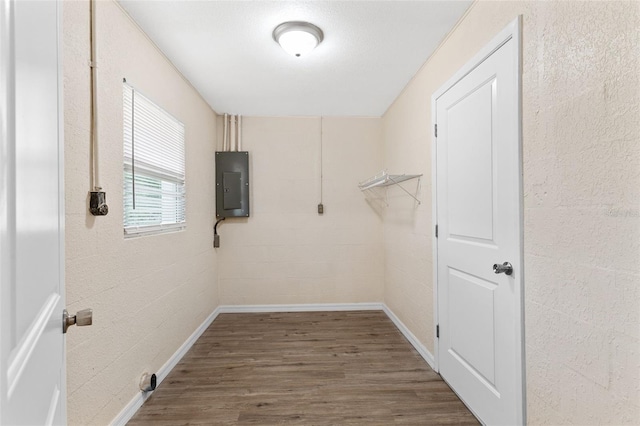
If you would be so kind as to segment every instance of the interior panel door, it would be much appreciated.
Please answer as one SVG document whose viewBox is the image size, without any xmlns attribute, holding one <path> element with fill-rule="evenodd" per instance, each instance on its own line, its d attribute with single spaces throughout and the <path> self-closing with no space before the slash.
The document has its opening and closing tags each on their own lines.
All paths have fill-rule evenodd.
<svg viewBox="0 0 640 426">
<path fill-rule="evenodd" d="M 0 0 L 1 39 L 0 52 L 2 59 L 0 75 L 1 132 L 0 155 L 0 196 L 2 208 L 0 214 L 0 425 L 45 425 L 65 423 L 65 399 L 64 340 L 62 326 L 62 314 L 64 306 L 64 198 L 63 191 L 61 119 L 61 94 L 59 57 L 60 5 L 57 1 L 20 1 Z"/>
<path fill-rule="evenodd" d="M 478 64 L 436 99 L 437 138 L 436 159 L 438 241 L 438 310 L 440 333 L 438 356 L 440 373 L 482 422 L 492 425 L 513 425 L 522 423 L 521 332 L 521 301 L 520 170 L 518 46 L 516 40 L 510 39 Z M 511 275 L 494 273 L 493 265 L 509 261 L 515 271 Z"/>
</svg>

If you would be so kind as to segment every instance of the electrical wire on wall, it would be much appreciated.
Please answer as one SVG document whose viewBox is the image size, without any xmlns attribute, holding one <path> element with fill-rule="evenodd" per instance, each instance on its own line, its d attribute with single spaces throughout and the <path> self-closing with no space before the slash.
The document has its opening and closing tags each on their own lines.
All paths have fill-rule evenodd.
<svg viewBox="0 0 640 426">
<path fill-rule="evenodd" d="M 223 116 L 223 137 L 222 152 L 238 152 L 242 151 L 242 116 L 225 113 Z"/>
<path fill-rule="evenodd" d="M 238 114 L 237 119 L 237 129 L 236 133 L 237 141 L 237 151 L 242 151 L 242 116 Z"/>
<path fill-rule="evenodd" d="M 223 117 L 223 144 L 222 151 L 225 152 L 228 150 L 228 144 L 227 146 L 228 140 L 228 130 L 229 118 L 227 113 L 225 113 Z"/>
<path fill-rule="evenodd" d="M 91 91 L 90 92 L 90 107 L 91 121 L 90 132 L 91 136 L 90 161 L 90 204 L 89 209 L 92 215 L 97 216 L 102 216 L 108 214 L 108 207 L 106 203 L 106 194 L 102 190 L 99 181 L 98 142 L 98 117 L 97 94 L 97 74 L 96 51 L 96 0 L 90 0 L 89 4 L 90 10 L 90 57 L 89 66 L 91 71 L 90 76 Z"/>
<path fill-rule="evenodd" d="M 216 248 L 220 247 L 220 238 L 218 233 L 217 232 L 217 228 L 220 223 L 226 219 L 227 218 L 223 217 L 219 219 L 218 219 L 215 224 L 214 227 L 214 248 Z"/>
<path fill-rule="evenodd" d="M 318 210 L 318 214 L 322 215 L 324 213 L 323 196 L 323 118 L 321 115 L 320 120 L 320 202 L 317 207 Z"/>
<path fill-rule="evenodd" d="M 90 58 L 89 63 L 91 74 L 90 73 L 91 95 L 90 113 L 91 115 L 91 167 L 90 186 L 92 191 L 98 191 L 102 189 L 99 184 L 98 174 L 97 147 L 98 117 L 97 104 L 97 78 L 95 35 L 96 18 L 95 20 L 96 11 L 95 0 L 89 1 L 90 13 Z"/>
</svg>

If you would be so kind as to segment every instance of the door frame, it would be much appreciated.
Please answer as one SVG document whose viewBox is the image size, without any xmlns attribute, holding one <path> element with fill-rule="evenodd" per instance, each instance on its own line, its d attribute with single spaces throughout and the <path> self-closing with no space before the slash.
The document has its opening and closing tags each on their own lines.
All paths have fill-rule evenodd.
<svg viewBox="0 0 640 426">
<path fill-rule="evenodd" d="M 519 302 L 515 309 L 516 315 L 520 320 L 520 325 L 517 329 L 519 343 L 516 350 L 518 387 L 520 394 L 516 399 L 521 404 L 517 409 L 523 425 L 526 419 L 526 379 L 524 312 L 524 224 L 523 207 L 524 203 L 523 186 L 522 119 L 522 14 L 512 21 L 463 66 L 444 84 L 431 95 L 431 124 L 434 129 L 437 122 L 436 105 L 437 100 L 445 93 L 501 47 L 510 40 L 515 41 L 517 51 L 515 68 L 517 75 L 517 88 L 516 92 L 518 109 L 518 161 L 519 189 L 517 210 L 519 217 L 517 224 L 519 239 L 519 249 L 520 271 L 516 272 L 519 276 L 521 285 L 515 289 Z M 438 298 L 438 241 L 434 231 L 432 236 L 433 258 L 433 302 L 434 322 L 433 326 L 434 346 L 434 358 L 435 370 L 439 373 L 439 339 L 436 333 L 436 328 L 439 323 Z M 432 186 L 432 224 L 434 230 L 438 223 L 437 210 L 437 137 L 435 130 L 432 134 L 431 152 Z"/>
</svg>

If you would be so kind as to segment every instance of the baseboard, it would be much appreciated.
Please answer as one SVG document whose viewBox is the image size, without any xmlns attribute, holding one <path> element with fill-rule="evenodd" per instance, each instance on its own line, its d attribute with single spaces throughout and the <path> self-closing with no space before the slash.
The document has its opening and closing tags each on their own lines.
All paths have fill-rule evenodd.
<svg viewBox="0 0 640 426">
<path fill-rule="evenodd" d="M 395 314 L 383 303 L 383 310 L 404 336 L 411 344 L 421 356 L 430 366 L 435 372 L 439 371 L 436 369 L 434 356 L 427 349 L 415 336 Z"/>
<path fill-rule="evenodd" d="M 226 305 L 218 306 L 192 334 L 162 367 L 156 372 L 158 385 L 162 382 L 219 314 L 226 313 L 254 313 L 277 312 L 309 312 L 332 311 L 361 311 L 372 310 L 383 311 L 427 363 L 435 370 L 435 361 L 433 356 L 419 341 L 394 313 L 383 303 L 347 303 L 343 304 L 294 304 L 272 305 Z M 139 392 L 123 409 L 109 425 L 115 426 L 124 426 L 136 413 L 150 395 Z"/>
<path fill-rule="evenodd" d="M 156 372 L 157 382 L 158 386 L 168 375 L 198 339 L 211 324 L 220 313 L 220 307 L 217 307 L 204 321 L 189 337 L 161 368 Z M 151 393 L 147 393 L 139 392 L 123 409 L 112 421 L 109 425 L 116 426 L 124 426 L 136 413 L 146 400 L 150 397 Z"/>
<path fill-rule="evenodd" d="M 269 305 L 223 305 L 219 306 L 219 313 L 257 313 L 280 312 L 309 312 L 332 311 L 353 311 L 376 310 L 383 310 L 383 303 L 339 303 L 337 304 L 291 304 Z"/>
</svg>

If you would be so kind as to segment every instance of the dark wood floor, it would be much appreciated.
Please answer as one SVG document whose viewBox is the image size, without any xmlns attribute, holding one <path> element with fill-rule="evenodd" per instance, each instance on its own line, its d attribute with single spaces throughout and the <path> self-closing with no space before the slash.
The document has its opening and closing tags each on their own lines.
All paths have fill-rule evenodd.
<svg viewBox="0 0 640 426">
<path fill-rule="evenodd" d="M 382 311 L 360 311 L 356 312 L 326 312 L 243 314 L 223 314 L 218 317 L 128 424 L 133 425 L 168 425 L 191 424 L 228 425 L 268 425 L 285 424 L 308 425 L 380 425 L 409 424 L 414 425 L 479 424 L 448 386 L 425 362 L 405 339 Z"/>
</svg>

